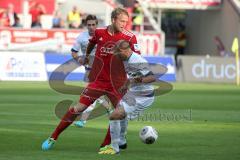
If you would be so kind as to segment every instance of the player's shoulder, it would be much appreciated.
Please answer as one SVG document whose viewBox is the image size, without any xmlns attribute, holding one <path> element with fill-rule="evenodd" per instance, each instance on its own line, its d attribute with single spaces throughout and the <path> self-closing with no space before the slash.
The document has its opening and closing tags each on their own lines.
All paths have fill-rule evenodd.
<svg viewBox="0 0 240 160">
<path fill-rule="evenodd" d="M 101 32 L 99 33 L 104 32 L 107 30 L 107 26 L 103 26 L 105 27 L 100 27 L 96 28 L 95 32 Z"/>
<path fill-rule="evenodd" d="M 88 31 L 83 31 L 81 32 L 80 32 L 77 38 L 80 38 L 85 37 L 89 35 Z"/>
<path fill-rule="evenodd" d="M 130 63 L 146 63 L 147 62 L 145 58 L 144 58 L 140 55 L 137 53 L 133 52 L 129 60 Z"/>
<path fill-rule="evenodd" d="M 134 33 L 126 29 L 123 29 L 122 34 L 127 35 L 125 36 L 131 37 L 135 36 Z"/>
<path fill-rule="evenodd" d="M 80 33 L 79 34 L 76 39 L 78 42 L 82 42 L 83 41 L 89 37 L 89 33 L 86 31 L 84 31 Z"/>
</svg>

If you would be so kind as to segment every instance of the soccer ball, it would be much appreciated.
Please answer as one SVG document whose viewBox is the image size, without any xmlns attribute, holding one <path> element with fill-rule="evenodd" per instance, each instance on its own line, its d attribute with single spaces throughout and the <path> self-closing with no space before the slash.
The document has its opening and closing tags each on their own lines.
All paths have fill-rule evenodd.
<svg viewBox="0 0 240 160">
<path fill-rule="evenodd" d="M 158 134 L 156 130 L 151 126 L 146 126 L 142 128 L 139 133 L 139 136 L 142 142 L 146 144 L 152 144 L 157 140 L 158 136 Z"/>
</svg>

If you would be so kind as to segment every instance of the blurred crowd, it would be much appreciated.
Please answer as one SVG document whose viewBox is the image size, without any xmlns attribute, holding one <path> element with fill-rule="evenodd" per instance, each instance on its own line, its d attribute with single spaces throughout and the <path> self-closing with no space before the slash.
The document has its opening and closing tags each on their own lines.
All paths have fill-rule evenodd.
<svg viewBox="0 0 240 160">
<path fill-rule="evenodd" d="M 82 28 L 84 23 L 85 14 L 81 13 L 77 7 L 78 6 L 73 6 L 72 10 L 68 12 L 67 16 L 68 17 L 64 18 L 59 10 L 54 11 L 53 17 L 52 20 L 52 28 L 76 28 L 74 29 Z M 10 3 L 6 8 L 0 8 L 0 27 L 23 27 L 18 14 L 15 12 L 13 4 Z M 46 14 L 46 11 L 45 6 L 40 3 L 31 3 L 29 7 L 29 15 L 31 15 L 31 28 L 42 28 L 41 17 L 41 16 Z"/>
<path fill-rule="evenodd" d="M 7 8 L 0 8 L 0 26 L 9 27 L 21 27 L 20 20 L 18 16 L 14 10 L 14 6 L 12 4 L 8 4 Z"/>
<path fill-rule="evenodd" d="M 81 12 L 77 6 L 73 6 L 71 10 L 66 14 L 68 15 L 62 15 L 61 10 L 57 9 L 53 12 L 51 23 L 52 23 L 52 28 L 65 28 L 76 29 L 83 28 L 85 23 L 84 22 L 87 14 Z M 13 3 L 12 5 L 10 2 L 6 8 L 0 8 L 0 27 L 19 27 L 19 28 L 23 27 L 23 19 L 15 12 Z M 43 20 L 42 17 L 43 15 L 47 15 L 46 9 L 44 5 L 40 3 L 35 1 L 31 1 L 31 3 L 29 3 L 29 14 L 31 18 L 31 28 L 42 28 L 43 24 L 42 25 Z M 140 31 L 140 27 L 143 23 L 144 18 L 142 9 L 138 1 L 135 1 L 135 2 L 132 9 L 132 25 L 131 29 L 136 31 Z"/>
<path fill-rule="evenodd" d="M 77 6 L 73 6 L 71 11 L 68 12 L 66 19 L 64 19 L 59 9 L 54 12 L 54 15 L 52 21 L 52 27 L 55 28 L 69 28 L 74 29 L 83 28 L 84 24 L 84 21 L 86 14 L 85 14 L 81 12 L 80 11 Z"/>
</svg>

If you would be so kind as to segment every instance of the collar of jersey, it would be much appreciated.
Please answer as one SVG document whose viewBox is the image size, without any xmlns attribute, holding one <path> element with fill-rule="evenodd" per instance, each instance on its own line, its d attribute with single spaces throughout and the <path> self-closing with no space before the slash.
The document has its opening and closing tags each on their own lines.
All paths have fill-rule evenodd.
<svg viewBox="0 0 240 160">
<path fill-rule="evenodd" d="M 108 28 L 111 26 L 107 26 L 106 31 L 108 35 L 113 36 L 118 35 L 116 34 L 121 34 L 123 32 L 116 32 L 118 33 L 111 34 L 108 32 Z"/>
</svg>

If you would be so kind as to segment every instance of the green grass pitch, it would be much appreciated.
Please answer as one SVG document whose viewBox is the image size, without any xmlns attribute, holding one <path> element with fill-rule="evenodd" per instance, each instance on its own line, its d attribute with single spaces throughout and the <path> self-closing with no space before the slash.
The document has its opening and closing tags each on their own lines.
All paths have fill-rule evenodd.
<svg viewBox="0 0 240 160">
<path fill-rule="evenodd" d="M 86 128 L 76 128 L 73 126 L 69 127 L 59 138 L 53 150 L 45 152 L 41 150 L 41 144 L 51 133 L 59 121 L 54 112 L 55 104 L 64 99 L 78 100 L 78 96 L 66 95 L 58 93 L 50 89 L 47 82 L 0 82 L 0 160 L 63 160 L 76 159 L 93 160 L 97 159 L 102 160 L 114 159 L 135 160 L 194 160 L 236 160 L 240 159 L 240 87 L 232 85 L 198 84 L 174 84 L 174 89 L 170 93 L 156 98 L 154 105 L 148 110 L 146 115 L 155 115 L 155 117 L 141 118 L 136 121 L 129 122 L 128 137 L 128 149 L 119 155 L 98 155 L 97 150 L 105 135 L 108 124 L 108 121 L 106 116 L 91 120 L 87 124 Z M 159 134 L 158 140 L 153 145 L 147 145 L 140 142 L 138 134 L 139 130 L 146 125 L 150 125 L 155 127 Z"/>
</svg>

